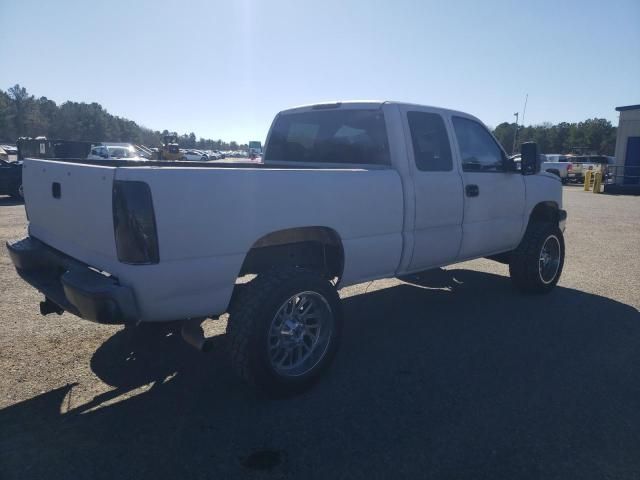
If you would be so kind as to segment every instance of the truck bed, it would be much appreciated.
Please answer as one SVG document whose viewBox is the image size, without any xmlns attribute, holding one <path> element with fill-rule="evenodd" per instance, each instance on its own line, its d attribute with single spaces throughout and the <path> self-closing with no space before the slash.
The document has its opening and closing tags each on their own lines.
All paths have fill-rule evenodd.
<svg viewBox="0 0 640 480">
<path fill-rule="evenodd" d="M 227 164 L 192 162 L 153 162 L 25 159 L 23 170 L 26 209 L 30 222 L 30 235 L 47 245 L 99 271 L 108 272 L 123 286 L 132 289 L 141 312 L 141 321 L 159 321 L 219 314 L 226 310 L 235 282 L 247 253 L 261 238 L 273 232 L 302 227 L 324 227 L 334 230 L 341 240 L 347 262 L 342 278 L 344 286 L 367 279 L 393 276 L 400 262 L 403 242 L 404 196 L 399 173 L 393 168 L 354 168 L 350 166 L 323 168 L 316 166 L 243 163 Z M 115 182 L 144 182 L 151 192 L 159 249 L 159 264 L 132 265 L 119 262 L 114 238 L 113 189 Z"/>
</svg>

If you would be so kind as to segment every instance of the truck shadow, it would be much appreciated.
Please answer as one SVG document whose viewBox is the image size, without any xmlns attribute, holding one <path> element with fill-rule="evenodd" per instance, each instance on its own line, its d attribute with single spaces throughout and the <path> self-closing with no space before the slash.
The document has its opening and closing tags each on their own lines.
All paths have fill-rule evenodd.
<svg viewBox="0 0 640 480">
<path fill-rule="evenodd" d="M 5 206 L 13 206 L 20 205 L 24 204 L 24 201 L 8 196 L 0 196 L 0 207 Z"/>
<path fill-rule="evenodd" d="M 290 400 L 272 400 L 254 396 L 228 371 L 224 335 L 214 338 L 214 353 L 204 355 L 186 346 L 177 335 L 160 334 L 143 342 L 133 342 L 124 331 L 118 332 L 96 351 L 90 364 L 94 373 L 114 389 L 78 407 L 64 409 L 76 384 L 53 390 L 0 411 L 0 477 L 5 478 L 228 478 L 266 475 L 276 478 L 531 478 L 638 478 L 640 471 L 640 315 L 635 308 L 603 297 L 560 287 L 547 296 L 525 296 L 515 293 L 506 277 L 472 271 L 442 270 L 404 279 L 407 283 L 344 299 L 346 325 L 341 350 L 332 369 L 312 391 Z"/>
</svg>

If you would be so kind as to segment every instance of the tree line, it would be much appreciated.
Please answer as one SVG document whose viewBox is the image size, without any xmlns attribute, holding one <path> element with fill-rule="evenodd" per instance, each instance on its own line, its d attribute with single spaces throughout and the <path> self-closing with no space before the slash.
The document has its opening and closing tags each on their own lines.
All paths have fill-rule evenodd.
<svg viewBox="0 0 640 480">
<path fill-rule="evenodd" d="M 179 135 L 174 132 L 153 130 L 139 125 L 135 122 L 109 113 L 98 103 L 81 103 L 68 101 L 59 105 L 44 96 L 37 98 L 20 85 L 17 84 L 6 91 L 0 90 L 0 142 L 15 143 L 18 138 L 44 136 L 51 139 L 98 142 L 126 142 L 146 145 L 151 147 L 161 145 L 163 135 L 172 134 L 178 136 L 178 142 L 182 148 L 195 148 L 217 150 L 234 150 L 248 147 L 234 141 L 228 142 L 213 139 L 197 138 L 194 133 Z"/>
<path fill-rule="evenodd" d="M 15 142 L 17 138 L 43 136 L 53 139 L 105 142 L 127 142 L 152 146 L 160 145 L 163 135 L 175 134 L 181 147 L 220 150 L 246 149 L 248 145 L 209 139 L 199 138 L 193 133 L 179 135 L 165 130 L 161 132 L 140 126 L 133 121 L 109 114 L 99 103 L 81 103 L 68 101 L 60 105 L 45 97 L 36 98 L 18 84 L 5 91 L 0 90 L 0 141 Z M 512 152 L 516 135 L 516 152 L 523 141 L 536 141 L 541 153 L 567 153 L 578 147 L 597 153 L 608 155 L 614 155 L 617 129 L 606 119 L 593 118 L 582 122 L 572 123 L 563 122 L 555 125 L 548 123 L 525 127 L 505 122 L 498 125 L 492 132 L 508 152 Z"/>
<path fill-rule="evenodd" d="M 533 141 L 538 144 L 538 150 L 542 153 L 568 153 L 577 149 L 584 151 L 613 156 L 615 149 L 617 130 L 607 119 L 592 118 L 582 122 L 572 123 L 563 122 L 556 124 L 545 123 L 541 125 L 522 127 L 515 124 L 504 122 L 497 126 L 493 132 L 496 137 L 504 147 L 507 152 L 511 153 L 514 145 L 514 139 L 517 130 L 515 154 L 518 150 L 522 142 Z"/>
</svg>

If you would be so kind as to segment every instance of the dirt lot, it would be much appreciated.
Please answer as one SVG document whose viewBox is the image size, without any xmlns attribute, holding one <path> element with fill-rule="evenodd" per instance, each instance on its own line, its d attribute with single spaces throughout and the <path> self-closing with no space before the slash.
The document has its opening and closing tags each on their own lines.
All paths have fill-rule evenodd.
<svg viewBox="0 0 640 480">
<path fill-rule="evenodd" d="M 3 247 L 0 251 L 0 478 L 234 478 L 481 478 L 640 479 L 640 197 L 598 196 L 568 186 L 564 201 L 569 214 L 565 271 L 558 288 L 546 297 L 521 296 L 512 289 L 505 266 L 480 259 L 426 274 L 412 282 L 380 281 L 343 290 L 347 326 L 341 350 L 331 371 L 314 390 L 296 399 L 276 401 L 258 398 L 231 375 L 225 358 L 225 335 L 215 337 L 215 352 L 204 355 L 189 348 L 176 336 L 159 335 L 140 343 L 117 327 L 94 325 L 69 315 L 40 317 L 37 310 L 40 296 L 17 277 Z M 24 235 L 26 223 L 23 206 L 0 198 L 0 241 Z M 207 326 L 211 333 L 224 332 L 224 320 Z"/>
</svg>

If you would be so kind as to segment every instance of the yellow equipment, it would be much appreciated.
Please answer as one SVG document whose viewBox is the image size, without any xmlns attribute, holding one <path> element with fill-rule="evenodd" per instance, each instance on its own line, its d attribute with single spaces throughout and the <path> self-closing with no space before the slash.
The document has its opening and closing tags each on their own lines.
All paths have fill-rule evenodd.
<svg viewBox="0 0 640 480">
<path fill-rule="evenodd" d="M 593 171 L 591 170 L 587 170 L 584 177 L 584 191 L 588 191 L 590 190 L 593 173 Z"/>
<path fill-rule="evenodd" d="M 602 173 L 600 172 L 596 172 L 594 178 L 593 193 L 600 193 L 602 180 Z"/>
<path fill-rule="evenodd" d="M 174 135 L 165 135 L 163 138 L 163 142 L 162 146 L 158 150 L 158 160 L 180 160 L 182 156 L 177 141 L 177 137 Z"/>
</svg>

